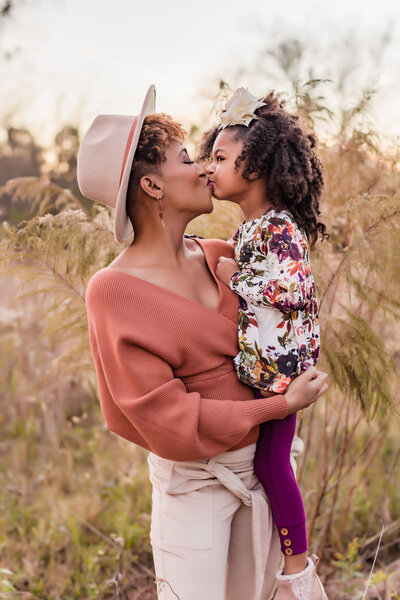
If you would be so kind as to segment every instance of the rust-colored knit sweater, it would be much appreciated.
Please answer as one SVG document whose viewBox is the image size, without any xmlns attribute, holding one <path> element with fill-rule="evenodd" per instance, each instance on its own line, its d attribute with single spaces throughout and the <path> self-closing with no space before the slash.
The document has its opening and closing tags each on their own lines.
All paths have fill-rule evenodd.
<svg viewBox="0 0 400 600">
<path fill-rule="evenodd" d="M 219 255 L 232 257 L 232 246 L 220 240 L 206 240 L 195 238 L 202 247 L 208 266 L 219 286 L 220 298 L 217 309 L 213 310 L 157 285 L 111 267 L 102 268 L 91 277 L 86 292 L 86 301 L 91 349 L 96 369 L 101 407 L 108 429 L 164 458 L 175 460 L 192 460 L 210 457 L 224 451 L 237 449 L 256 442 L 260 423 L 267 420 L 284 418 L 287 413 L 287 403 L 283 395 L 262 399 L 254 399 L 253 390 L 237 379 L 232 360 L 238 350 L 237 333 L 238 297 L 215 277 L 215 271 Z"/>
</svg>

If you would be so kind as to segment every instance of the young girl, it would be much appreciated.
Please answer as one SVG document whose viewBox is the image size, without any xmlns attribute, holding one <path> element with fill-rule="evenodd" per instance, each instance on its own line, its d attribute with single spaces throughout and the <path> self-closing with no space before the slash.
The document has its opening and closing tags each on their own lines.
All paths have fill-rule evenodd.
<svg viewBox="0 0 400 600">
<path fill-rule="evenodd" d="M 256 398 L 283 393 L 292 379 L 317 362 L 319 347 L 318 311 L 314 280 L 310 269 L 309 246 L 313 247 L 320 232 L 325 238 L 325 227 L 319 220 L 319 201 L 323 186 L 322 166 L 314 151 L 316 137 L 300 128 L 297 117 L 285 111 L 282 103 L 272 92 L 261 102 L 241 87 L 235 93 L 221 114 L 221 124 L 204 135 L 200 156 L 202 160 L 213 160 L 207 172 L 214 197 L 239 203 L 245 217 L 233 239 L 236 260 L 221 257 L 216 276 L 239 295 L 239 352 L 234 361 L 239 379 L 256 389 Z M 255 471 L 267 494 L 278 530 L 285 559 L 284 570 L 277 574 L 278 586 L 275 600 L 323 600 L 327 597 L 316 573 L 317 556 L 307 557 L 306 519 L 302 497 L 290 464 L 290 450 L 295 430 L 296 415 L 292 414 L 283 420 L 270 421 L 261 426 L 255 459 Z"/>
</svg>

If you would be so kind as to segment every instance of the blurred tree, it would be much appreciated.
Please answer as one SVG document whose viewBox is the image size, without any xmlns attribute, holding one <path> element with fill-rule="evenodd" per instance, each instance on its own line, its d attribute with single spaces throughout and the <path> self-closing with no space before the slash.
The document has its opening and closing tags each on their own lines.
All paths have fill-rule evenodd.
<svg viewBox="0 0 400 600">
<path fill-rule="evenodd" d="M 6 131 L 7 137 L 6 141 L 0 145 L 0 186 L 5 184 L 8 180 L 20 177 L 40 177 L 43 163 L 42 148 L 37 145 L 31 133 L 26 129 L 12 127 L 8 127 Z M 5 191 L 0 195 L 1 205 L 1 211 L 0 218 L 8 220 L 11 223 L 15 224 L 30 214 L 30 208 L 23 198 L 13 198 Z"/>
<path fill-rule="evenodd" d="M 0 220 L 5 220 L 14 225 L 25 219 L 48 212 L 55 214 L 71 203 L 71 196 L 73 199 L 72 204 L 81 207 L 86 211 L 91 211 L 94 203 L 82 196 L 79 190 L 76 177 L 77 155 L 80 142 L 78 128 L 72 125 L 66 125 L 55 135 L 53 147 L 47 149 L 38 146 L 32 135 L 27 129 L 7 128 L 7 139 L 0 147 Z"/>
<path fill-rule="evenodd" d="M 73 191 L 76 189 L 71 189 L 77 187 L 76 177 L 77 157 L 80 141 L 77 127 L 70 125 L 66 125 L 55 135 L 53 150 L 56 156 L 57 160 L 56 164 L 52 172 L 52 179 L 58 184 L 63 187 L 67 187 Z"/>
<path fill-rule="evenodd" d="M 14 17 L 17 7 L 23 3 L 23 0 L 4 0 L 0 2 L 0 31 Z M 15 54 L 19 52 L 20 48 L 17 46 L 11 49 L 10 48 L 4 49 L 1 45 L 2 39 L 0 36 L 0 53 L 5 60 L 9 60 L 13 58 Z"/>
<path fill-rule="evenodd" d="M 87 211 L 93 211 L 93 203 L 82 195 L 79 189 L 77 179 L 77 158 L 80 142 L 80 137 L 78 127 L 70 124 L 65 124 L 55 136 L 53 145 L 50 151 L 53 156 L 53 163 L 50 169 L 47 170 L 48 177 L 60 188 L 67 188 L 76 198 L 81 206 Z"/>
<path fill-rule="evenodd" d="M 0 17 L 3 19 L 8 17 L 13 7 L 13 3 L 11 0 L 7 0 L 0 5 Z"/>
<path fill-rule="evenodd" d="M 26 128 L 21 128 L 9 127 L 6 132 L 7 134 L 7 141 L 0 149 L 0 185 L 9 179 L 19 176 L 36 176 L 40 175 L 43 162 L 42 153 L 42 149 L 35 141 L 31 133 Z"/>
</svg>

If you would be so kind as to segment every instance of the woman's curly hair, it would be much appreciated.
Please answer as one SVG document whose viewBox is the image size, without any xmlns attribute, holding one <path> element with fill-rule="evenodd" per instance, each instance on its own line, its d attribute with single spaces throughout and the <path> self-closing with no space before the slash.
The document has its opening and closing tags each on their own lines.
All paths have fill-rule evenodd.
<svg viewBox="0 0 400 600">
<path fill-rule="evenodd" d="M 324 224 L 318 220 L 320 214 L 319 203 L 324 184 L 322 171 L 323 167 L 314 149 L 318 138 L 312 133 L 306 132 L 299 124 L 299 117 L 288 113 L 284 108 L 284 103 L 273 91 L 262 100 L 267 104 L 254 111 L 259 118 L 251 121 L 249 126 L 241 125 L 228 126 L 235 131 L 235 139 L 243 141 L 243 150 L 234 163 L 237 169 L 244 160 L 243 177 L 249 179 L 251 174 L 255 173 L 260 177 L 265 177 L 267 181 L 267 196 L 277 210 L 286 208 L 291 212 L 298 226 L 304 230 L 312 247 L 314 247 L 320 233 L 323 239 L 329 237 Z M 206 163 L 211 159 L 213 146 L 220 130 L 216 127 L 206 132 L 203 137 L 198 158 Z"/>
<path fill-rule="evenodd" d="M 176 122 L 168 115 L 164 113 L 150 114 L 144 119 L 137 147 L 135 153 L 128 185 L 127 198 L 126 206 L 128 215 L 132 223 L 132 210 L 139 185 L 140 180 L 145 174 L 152 173 L 160 174 L 162 163 L 166 161 L 165 149 L 175 141 L 183 142 L 186 132 L 180 123 Z"/>
</svg>

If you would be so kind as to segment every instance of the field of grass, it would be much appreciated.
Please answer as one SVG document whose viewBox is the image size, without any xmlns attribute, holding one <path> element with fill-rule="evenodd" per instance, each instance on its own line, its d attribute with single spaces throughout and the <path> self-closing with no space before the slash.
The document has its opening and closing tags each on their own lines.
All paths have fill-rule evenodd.
<svg viewBox="0 0 400 600">
<path fill-rule="evenodd" d="M 5 187 L 9 196 L 24 200 L 36 210 L 36 215 L 14 228 L 4 223 L 0 233 L 0 254 L 5 258 L 0 277 L 0 599 L 76 600 L 99 599 L 149 600 L 156 598 L 149 539 L 151 492 L 147 476 L 146 452 L 106 430 L 100 410 L 94 370 L 89 348 L 84 294 L 88 279 L 96 270 L 110 263 L 121 250 L 112 237 L 112 217 L 104 207 L 95 206 L 92 211 L 51 182 L 33 178 L 9 181 Z M 367 101 L 363 97 L 359 105 L 344 113 L 336 137 L 319 148 L 326 171 L 327 189 L 322 208 L 331 240 L 318 245 L 311 259 L 319 293 L 322 348 L 320 366 L 329 373 L 330 390 L 318 404 L 299 415 L 299 432 L 305 444 L 298 471 L 307 511 L 310 549 L 321 557 L 320 573 L 331 600 L 400 600 L 400 445 L 399 441 L 400 305 L 400 160 L 398 148 L 379 148 L 373 133 L 359 130 L 355 122 Z M 188 233 L 227 239 L 234 231 L 241 217 L 235 207 L 218 202 L 213 213 L 191 222 Z M 307 94 L 297 108 L 306 117 L 314 114 L 315 108 Z M 364 593 L 383 527 L 383 536 L 368 592 Z"/>
<path fill-rule="evenodd" d="M 31 300 L 18 310 L 5 307 L 0 310 L 2 393 L 0 412 L 1 435 L 0 458 L 0 596 L 6 598 L 17 597 L 66 599 L 112 597 L 116 584 L 113 579 L 117 573 L 123 573 L 122 586 L 130 598 L 147 596 L 134 594 L 134 590 L 148 584 L 151 555 L 148 536 L 151 499 L 145 452 L 115 436 L 106 430 L 91 380 L 85 386 L 72 376 L 60 382 L 49 377 L 51 362 L 57 359 L 57 342 L 47 337 L 38 342 L 42 328 Z M 11 290 L 15 281 L 7 280 L 7 292 Z"/>
<path fill-rule="evenodd" d="M 65 375 L 57 366 L 69 342 L 59 331 L 46 332 L 49 304 L 45 294 L 24 297 L 14 302 L 21 285 L 16 275 L 3 276 L 2 306 L 0 312 L 0 354 L 2 394 L 0 406 L 0 597 L 61 600 L 99 598 L 123 598 L 132 600 L 156 598 L 149 540 L 149 519 L 151 492 L 147 476 L 146 452 L 109 432 L 100 413 L 95 376 L 89 367 Z M 315 409 L 305 411 L 300 421 L 299 432 L 306 445 L 304 459 L 299 461 L 299 475 L 305 497 L 311 534 L 311 548 L 321 556 L 323 575 L 332 600 L 361 599 L 382 523 L 387 527 L 368 598 L 400 598 L 399 569 L 400 510 L 398 421 L 390 417 L 369 425 L 351 403 L 346 402 L 332 389 Z M 82 345 L 81 363 L 86 366 L 88 348 Z"/>
</svg>

